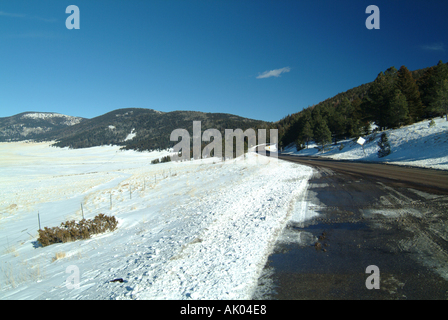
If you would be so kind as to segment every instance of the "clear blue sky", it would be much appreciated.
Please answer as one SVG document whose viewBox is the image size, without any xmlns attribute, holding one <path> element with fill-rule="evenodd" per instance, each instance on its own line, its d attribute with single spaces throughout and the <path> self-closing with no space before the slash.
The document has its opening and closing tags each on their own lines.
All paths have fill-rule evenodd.
<svg viewBox="0 0 448 320">
<path fill-rule="evenodd" d="M 448 62 L 448 0 L 405 1 L 323 0 L 316 1 L 294 0 L 257 1 L 233 0 L 107 0 L 41 0 L 37 1 L 0 0 L 0 118 L 27 111 L 55 112 L 91 118 L 119 108 L 150 108 L 162 111 L 187 110 L 230 113 L 255 119 L 275 121 L 354 87 L 374 80 L 379 72 L 393 66 L 398 69 L 403 65 L 413 70 L 435 65 L 440 60 Z M 367 17 L 366 8 L 373 3 L 380 8 L 380 30 L 368 30 L 365 25 Z M 80 8 L 80 29 L 67 30 L 65 23 L 68 15 L 65 11 L 70 4 Z"/>
</svg>

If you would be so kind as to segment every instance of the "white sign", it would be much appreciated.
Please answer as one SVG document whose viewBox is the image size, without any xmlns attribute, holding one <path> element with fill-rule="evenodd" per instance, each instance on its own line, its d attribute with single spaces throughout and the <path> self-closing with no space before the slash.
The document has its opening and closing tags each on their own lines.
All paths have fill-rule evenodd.
<svg viewBox="0 0 448 320">
<path fill-rule="evenodd" d="M 359 139 L 357 141 L 358 144 L 363 145 L 365 143 L 365 139 L 364 139 L 361 137 L 359 137 Z"/>
</svg>

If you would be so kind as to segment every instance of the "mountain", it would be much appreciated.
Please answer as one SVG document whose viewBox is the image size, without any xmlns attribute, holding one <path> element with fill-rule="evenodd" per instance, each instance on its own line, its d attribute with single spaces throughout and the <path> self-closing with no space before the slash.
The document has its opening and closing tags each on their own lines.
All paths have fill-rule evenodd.
<svg viewBox="0 0 448 320">
<path fill-rule="evenodd" d="M 44 140 L 51 139 L 55 132 L 81 123 L 86 120 L 85 118 L 63 115 L 63 114 L 47 112 L 25 112 L 9 117 L 0 118 L 0 142 L 10 141 L 31 140 Z"/>
<path fill-rule="evenodd" d="M 176 129 L 186 129 L 192 134 L 193 121 L 201 121 L 201 131 L 211 128 L 219 129 L 224 138 L 224 129 L 239 129 L 245 130 L 249 129 L 270 128 L 270 123 L 241 117 L 235 115 L 222 113 L 207 113 L 191 111 L 184 111 L 162 112 L 150 109 L 136 108 L 129 108 L 115 110 L 100 116 L 90 119 L 70 117 L 62 118 L 63 115 L 42 113 L 26 113 L 7 118 L 0 118 L 0 132 L 4 132 L 0 141 L 13 141 L 29 139 L 40 140 L 56 140 L 55 147 L 84 148 L 110 144 L 123 146 L 124 149 L 145 150 L 164 149 L 172 146 L 178 142 L 170 142 L 170 133 Z"/>
</svg>

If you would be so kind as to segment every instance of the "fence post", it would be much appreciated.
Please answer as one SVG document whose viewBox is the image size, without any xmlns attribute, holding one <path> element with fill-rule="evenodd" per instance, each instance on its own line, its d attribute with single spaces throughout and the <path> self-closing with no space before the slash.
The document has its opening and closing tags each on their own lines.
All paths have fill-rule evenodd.
<svg viewBox="0 0 448 320">
<path fill-rule="evenodd" d="M 81 204 L 82 216 L 84 220 L 83 206 L 81 202 Z"/>
<path fill-rule="evenodd" d="M 39 230 L 41 230 L 40 217 L 39 210 L 38 213 L 38 218 L 39 226 Z"/>
<path fill-rule="evenodd" d="M 110 194 L 110 210 L 112 210 L 112 194 Z"/>
</svg>

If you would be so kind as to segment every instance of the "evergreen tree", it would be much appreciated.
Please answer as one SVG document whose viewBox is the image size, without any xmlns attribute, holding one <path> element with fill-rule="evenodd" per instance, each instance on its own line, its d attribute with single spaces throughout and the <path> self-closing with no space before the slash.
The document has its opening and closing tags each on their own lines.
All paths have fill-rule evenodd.
<svg viewBox="0 0 448 320">
<path fill-rule="evenodd" d="M 388 126 L 392 128 L 396 128 L 401 126 L 409 122 L 409 115 L 408 104 L 405 97 L 400 90 L 396 89 L 392 98 L 389 104 L 389 109 Z"/>
<path fill-rule="evenodd" d="M 405 97 L 408 105 L 409 115 L 409 123 L 413 123 L 417 121 L 422 119 L 423 115 L 423 109 L 419 89 L 416 82 L 409 71 L 404 65 L 397 71 L 397 78 L 395 84 L 395 88 L 401 91 L 401 92 Z"/>
<path fill-rule="evenodd" d="M 347 126 L 349 114 L 352 108 L 351 103 L 347 97 L 342 99 L 341 103 L 337 105 L 335 109 L 335 113 L 329 122 L 329 127 L 333 134 L 335 139 L 335 144 L 339 140 L 347 136 Z"/>
<path fill-rule="evenodd" d="M 381 134 L 380 141 L 379 140 L 378 145 L 380 148 L 378 151 L 378 157 L 381 158 L 386 156 L 390 154 L 391 152 L 390 148 L 390 144 L 389 144 L 387 135 L 385 132 Z"/>
<path fill-rule="evenodd" d="M 347 122 L 347 131 L 349 136 L 352 137 L 356 137 L 361 135 L 363 125 L 362 125 L 360 120 L 355 118 L 349 118 Z"/>
<path fill-rule="evenodd" d="M 362 104 L 362 100 L 358 97 L 357 97 L 351 102 L 353 113 L 353 117 L 360 120 L 360 122 L 363 122 L 363 111 L 361 106 Z"/>
<path fill-rule="evenodd" d="M 433 88 L 432 81 L 433 75 L 435 71 L 434 72 L 434 67 L 431 67 L 426 70 L 422 76 L 418 79 L 417 84 L 418 85 L 422 103 L 423 105 L 423 109 L 424 117 L 427 118 L 431 115 L 430 114 L 429 105 L 431 104 L 432 92 L 431 92 Z"/>
<path fill-rule="evenodd" d="M 322 147 L 323 152 L 324 150 L 325 144 L 330 143 L 331 141 L 331 132 L 329 129 L 325 120 L 322 120 L 316 124 L 314 132 L 314 136 L 316 143 L 320 144 Z"/>
<path fill-rule="evenodd" d="M 323 120 L 322 116 L 320 112 L 320 108 L 319 107 L 315 107 L 312 111 L 312 121 L 311 126 L 312 124 L 312 128 L 315 128 L 317 124 L 321 122 Z"/>
<path fill-rule="evenodd" d="M 305 124 L 302 130 L 302 136 L 306 143 L 306 148 L 308 148 L 308 144 L 310 140 L 313 136 L 313 132 L 311 127 L 310 122 L 309 120 L 306 120 Z"/>
<path fill-rule="evenodd" d="M 448 120 L 448 79 L 444 79 L 442 83 L 437 91 L 432 103 L 431 106 L 436 112 L 440 112 L 441 114 L 445 113 L 447 122 Z"/>
<path fill-rule="evenodd" d="M 440 91 L 443 84 L 445 79 L 448 79 L 448 66 L 441 61 L 437 65 L 426 72 L 422 78 L 419 84 L 422 92 L 422 100 L 426 108 L 426 117 L 432 117 L 440 113 L 440 106 L 437 101 Z"/>
<path fill-rule="evenodd" d="M 394 85 L 394 81 L 396 77 L 397 71 L 395 67 L 390 67 L 385 73 L 381 72 L 377 77 L 369 89 L 367 93 L 368 97 L 367 96 L 366 102 L 370 115 L 370 120 L 374 121 L 376 125 L 382 129 L 388 127 L 388 118 L 390 105 L 390 101 L 393 96 Z"/>
</svg>

